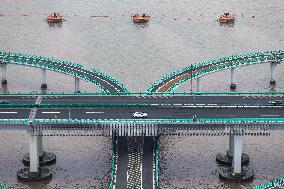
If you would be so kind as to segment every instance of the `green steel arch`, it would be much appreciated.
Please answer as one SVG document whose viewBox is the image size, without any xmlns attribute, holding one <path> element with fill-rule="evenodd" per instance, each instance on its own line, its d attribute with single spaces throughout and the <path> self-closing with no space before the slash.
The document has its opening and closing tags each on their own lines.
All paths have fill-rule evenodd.
<svg viewBox="0 0 284 189">
<path fill-rule="evenodd" d="M 183 84 L 192 78 L 192 79 L 208 74 L 226 69 L 242 66 L 266 62 L 279 62 L 284 60 L 284 50 L 277 50 L 275 51 L 257 52 L 245 54 L 229 56 L 222 58 L 215 59 L 195 64 L 182 69 L 177 70 L 171 73 L 166 75 L 162 78 L 153 84 L 146 92 L 172 92 L 179 86 Z M 161 87 L 165 87 L 165 90 L 159 91 Z"/>
<path fill-rule="evenodd" d="M 107 93 L 124 92 L 129 92 L 126 88 L 116 80 L 109 76 L 97 70 L 78 64 L 69 61 L 57 59 L 52 57 L 52 58 L 48 57 L 33 55 L 26 54 L 14 52 L 6 52 L 0 51 L 0 63 L 16 64 L 28 66 L 43 69 L 45 69 L 73 76 L 94 84 L 100 88 L 103 92 Z"/>
</svg>

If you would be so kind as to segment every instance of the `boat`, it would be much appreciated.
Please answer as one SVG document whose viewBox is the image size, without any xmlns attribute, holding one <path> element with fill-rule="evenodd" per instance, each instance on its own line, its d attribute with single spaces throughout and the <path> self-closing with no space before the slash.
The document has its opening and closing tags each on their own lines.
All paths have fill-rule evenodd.
<svg viewBox="0 0 284 189">
<path fill-rule="evenodd" d="M 64 17 L 63 16 L 61 13 L 52 13 L 52 14 L 48 16 L 47 21 L 49 23 L 58 23 L 62 22 Z"/>
<path fill-rule="evenodd" d="M 228 14 L 230 13 L 225 13 L 219 17 L 219 22 L 222 23 L 229 23 L 234 22 L 235 18 L 235 16 L 233 15 Z"/>
<path fill-rule="evenodd" d="M 145 23 L 149 21 L 150 19 L 150 15 L 144 14 L 136 14 L 131 16 L 133 20 L 133 22 L 138 23 Z"/>
</svg>

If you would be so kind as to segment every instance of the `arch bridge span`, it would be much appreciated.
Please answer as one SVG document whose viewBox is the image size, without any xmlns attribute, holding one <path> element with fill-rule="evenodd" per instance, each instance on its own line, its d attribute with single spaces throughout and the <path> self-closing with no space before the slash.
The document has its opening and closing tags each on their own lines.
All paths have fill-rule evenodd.
<svg viewBox="0 0 284 189">
<path fill-rule="evenodd" d="M 247 54 L 228 56 L 223 58 L 215 59 L 195 64 L 182 69 L 177 70 L 171 73 L 166 75 L 162 78 L 153 84 L 146 92 L 173 92 L 175 89 L 191 79 L 197 79 L 197 92 L 200 91 L 200 78 L 204 75 L 227 69 L 231 69 L 231 83 L 230 88 L 232 89 L 236 88 L 235 81 L 234 73 L 236 67 L 244 66 L 253 64 L 266 63 L 270 63 L 271 71 L 271 76 L 270 83 L 275 85 L 275 69 L 277 64 L 284 60 L 284 50 L 278 50 L 272 51 L 249 53 Z"/>
<path fill-rule="evenodd" d="M 69 61 L 52 58 L 41 56 L 25 54 L 13 52 L 6 52 L 0 51 L 0 64 L 2 72 L 2 84 L 7 84 L 6 76 L 7 64 L 15 64 L 33 67 L 38 68 L 42 70 L 42 83 L 41 88 L 47 88 L 46 79 L 46 70 L 54 71 L 75 77 L 75 93 L 80 91 L 79 83 L 80 79 L 94 84 L 99 87 L 102 91 L 107 93 L 120 92 L 128 92 L 126 88 L 116 80 L 109 76 L 97 70 L 78 64 Z"/>
</svg>

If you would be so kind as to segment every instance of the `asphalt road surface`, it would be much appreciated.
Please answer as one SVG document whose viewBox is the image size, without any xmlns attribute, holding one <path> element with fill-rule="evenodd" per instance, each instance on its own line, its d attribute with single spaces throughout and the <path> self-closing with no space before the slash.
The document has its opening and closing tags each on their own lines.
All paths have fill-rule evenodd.
<svg viewBox="0 0 284 189">
<path fill-rule="evenodd" d="M 158 104 L 210 104 L 227 105 L 238 104 L 261 105 L 265 105 L 271 100 L 284 100 L 283 96 L 277 96 L 261 95 L 257 96 L 247 95 L 222 96 L 212 95 L 204 95 L 182 96 L 172 95 L 164 96 L 160 95 L 152 96 L 154 95 L 131 96 L 96 96 L 80 96 L 43 96 L 41 104 L 73 104 L 77 103 L 100 104 L 141 104 L 145 103 Z M 34 104 L 37 96 L 10 96 L 0 95 L 0 100 L 6 100 L 14 104 Z"/>
</svg>

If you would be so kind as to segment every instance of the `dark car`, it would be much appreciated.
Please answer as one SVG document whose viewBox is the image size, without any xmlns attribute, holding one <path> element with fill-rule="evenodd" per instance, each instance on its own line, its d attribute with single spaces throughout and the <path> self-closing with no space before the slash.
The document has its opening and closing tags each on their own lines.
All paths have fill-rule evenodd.
<svg viewBox="0 0 284 189">
<path fill-rule="evenodd" d="M 267 105 L 274 106 L 278 106 L 283 105 L 283 104 L 282 100 L 271 100 L 273 101 L 269 101 L 267 104 Z"/>
<path fill-rule="evenodd" d="M 9 102 L 5 100 L 1 100 L 0 103 L 1 104 L 9 104 Z"/>
</svg>

